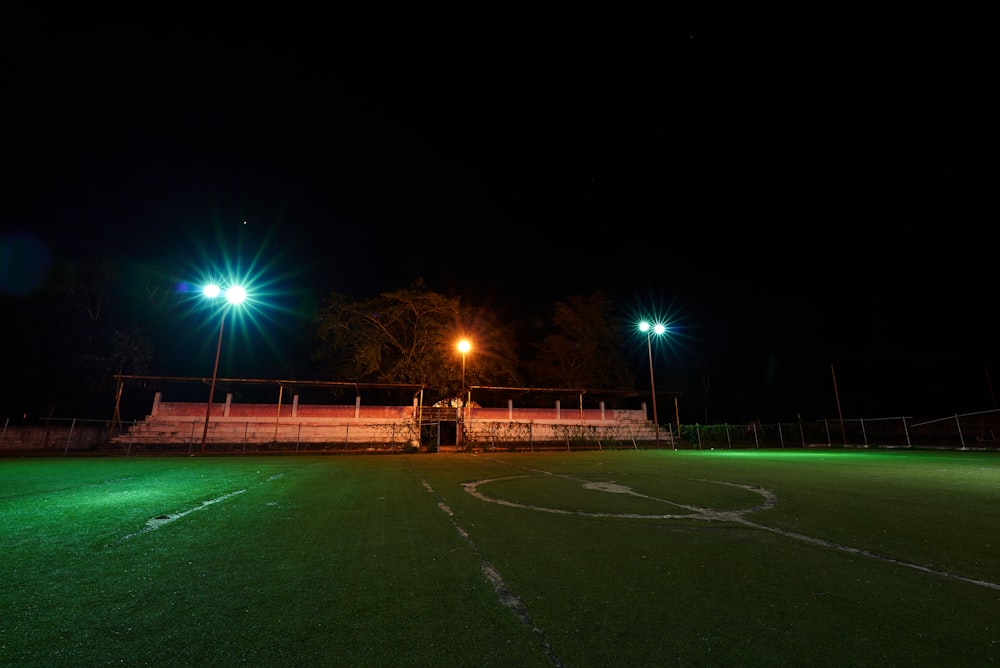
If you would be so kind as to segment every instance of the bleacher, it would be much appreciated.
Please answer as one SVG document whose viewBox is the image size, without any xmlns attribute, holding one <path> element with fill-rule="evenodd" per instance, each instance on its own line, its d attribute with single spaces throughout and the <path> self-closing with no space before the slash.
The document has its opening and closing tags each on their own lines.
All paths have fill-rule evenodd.
<svg viewBox="0 0 1000 668">
<path fill-rule="evenodd" d="M 441 425 L 461 425 L 467 445 L 520 442 L 551 443 L 582 441 L 649 444 L 657 442 L 657 429 L 641 410 L 563 409 L 557 403 L 553 408 L 490 408 L 471 406 L 466 408 L 406 406 L 320 405 L 299 405 L 296 397 L 291 404 L 238 404 L 228 395 L 225 402 L 213 404 L 206 427 L 206 404 L 190 402 L 163 402 L 158 392 L 151 413 L 113 438 L 114 443 L 190 446 L 203 443 L 246 447 L 273 444 L 324 444 L 331 447 L 348 449 L 366 447 L 395 449 L 420 446 L 428 427 L 436 427 L 440 446 L 456 445 L 440 441 Z M 661 445 L 673 443 L 671 430 L 661 427 L 658 435 Z"/>
</svg>

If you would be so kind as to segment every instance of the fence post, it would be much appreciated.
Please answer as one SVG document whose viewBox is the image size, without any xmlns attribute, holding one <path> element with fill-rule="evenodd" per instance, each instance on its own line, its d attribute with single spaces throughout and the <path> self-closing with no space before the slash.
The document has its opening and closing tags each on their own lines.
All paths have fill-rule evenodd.
<svg viewBox="0 0 1000 668">
<path fill-rule="evenodd" d="M 69 432 L 64 452 L 64 457 L 68 452 L 69 446 L 71 441 L 73 432 L 75 427 L 76 419 L 77 418 L 73 418 Z"/>
</svg>

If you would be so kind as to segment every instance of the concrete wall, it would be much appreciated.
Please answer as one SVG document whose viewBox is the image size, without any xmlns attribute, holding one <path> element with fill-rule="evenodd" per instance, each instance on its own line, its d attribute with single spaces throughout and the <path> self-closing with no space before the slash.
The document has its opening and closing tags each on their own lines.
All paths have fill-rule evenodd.
<svg viewBox="0 0 1000 668">
<path fill-rule="evenodd" d="M 0 432 L 0 451 L 52 451 L 56 450 L 66 452 L 84 451 L 97 449 L 106 443 L 110 432 L 109 427 L 104 425 L 100 426 L 88 425 L 84 426 L 70 425 L 48 426 L 23 426 L 9 427 L 4 425 Z"/>
</svg>

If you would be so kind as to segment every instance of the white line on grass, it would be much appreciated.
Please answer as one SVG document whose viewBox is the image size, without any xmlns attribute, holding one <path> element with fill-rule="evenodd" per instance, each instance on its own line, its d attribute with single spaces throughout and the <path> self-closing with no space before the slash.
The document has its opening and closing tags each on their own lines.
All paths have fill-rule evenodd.
<svg viewBox="0 0 1000 668">
<path fill-rule="evenodd" d="M 126 535 L 119 539 L 121 541 L 127 540 L 132 538 L 160 528 L 165 525 L 196 511 L 202 510 L 212 505 L 228 499 L 232 497 L 245 492 L 247 490 L 238 490 L 210 500 L 202 502 L 200 505 L 190 509 L 168 515 L 161 515 L 146 521 L 145 527 L 139 531 Z"/>
<path fill-rule="evenodd" d="M 887 562 L 934 575 L 996 590 L 1000 590 L 1000 584 L 971 578 L 948 572 L 934 569 L 865 550 L 821 539 L 758 524 L 741 519 L 734 520 L 747 526 L 775 533 L 787 537 L 853 554 Z"/>
<path fill-rule="evenodd" d="M 472 481 L 463 483 L 464 490 L 481 501 L 512 507 L 558 514 L 606 518 L 641 519 L 697 519 L 711 521 L 742 521 L 742 515 L 774 507 L 777 503 L 777 496 L 769 490 L 757 487 L 721 481 L 704 480 L 703 482 L 738 487 L 760 495 L 765 499 L 758 505 L 740 510 L 726 511 L 687 505 L 639 493 L 626 486 L 613 483 L 595 483 L 561 475 L 556 477 L 578 481 L 586 488 L 600 491 L 625 494 L 659 502 L 691 511 L 683 514 L 659 514 L 617 513 L 561 509 L 544 507 L 514 502 L 487 496 L 479 491 L 479 486 L 489 483 L 531 477 L 535 477 L 530 474 Z"/>
<path fill-rule="evenodd" d="M 701 480 L 705 482 L 738 487 L 764 496 L 764 502 L 752 507 L 735 511 L 723 511 L 685 505 L 639 493 L 626 486 L 613 483 L 598 483 L 508 463 L 501 460 L 493 460 L 530 471 L 528 475 L 510 476 L 462 483 L 464 490 L 479 500 L 500 505 L 551 513 L 602 518 L 645 519 L 679 519 L 713 521 L 728 521 L 777 534 L 794 539 L 856 555 L 870 558 L 920 571 L 926 573 L 1000 591 L 1000 584 L 972 578 L 934 569 L 865 550 L 825 540 L 751 522 L 742 516 L 775 507 L 777 503 L 777 497 L 772 491 L 762 488 L 722 481 Z M 488 483 L 534 476 L 558 477 L 579 482 L 586 488 L 612 493 L 628 494 L 690 510 L 691 514 L 643 514 L 578 511 L 541 507 L 498 499 L 481 494 L 478 487 Z"/>
<path fill-rule="evenodd" d="M 481 557 L 481 571 L 491 584 L 501 604 L 513 611 L 523 623 L 527 624 L 541 643 L 543 650 L 555 667 L 562 668 L 563 664 L 555 654 L 545 637 L 543 631 L 534 624 L 523 602 L 506 584 L 501 575 L 492 564 L 483 557 L 475 543 L 464 528 L 456 521 L 453 511 L 443 501 L 439 501 L 438 506 L 449 518 L 457 532 L 476 552 Z M 426 481 L 422 481 L 428 492 L 433 493 L 433 489 Z"/>
</svg>

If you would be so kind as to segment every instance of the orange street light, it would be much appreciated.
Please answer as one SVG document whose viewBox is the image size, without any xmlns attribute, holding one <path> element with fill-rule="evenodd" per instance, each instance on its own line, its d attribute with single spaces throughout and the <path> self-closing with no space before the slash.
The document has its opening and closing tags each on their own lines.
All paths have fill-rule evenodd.
<svg viewBox="0 0 1000 668">
<path fill-rule="evenodd" d="M 462 354 L 462 382 L 461 386 L 463 395 L 464 395 L 466 385 L 465 383 L 466 355 L 471 349 L 471 344 L 467 339 L 463 339 L 458 342 L 457 347 L 458 351 Z"/>
<path fill-rule="evenodd" d="M 466 402 L 465 398 L 466 390 L 466 356 L 471 348 L 471 343 L 466 339 L 461 339 L 457 344 L 457 348 L 462 356 L 462 377 L 461 390 L 462 412 L 462 422 L 457 426 L 456 441 L 456 447 L 462 447 L 464 424 Z"/>
</svg>

